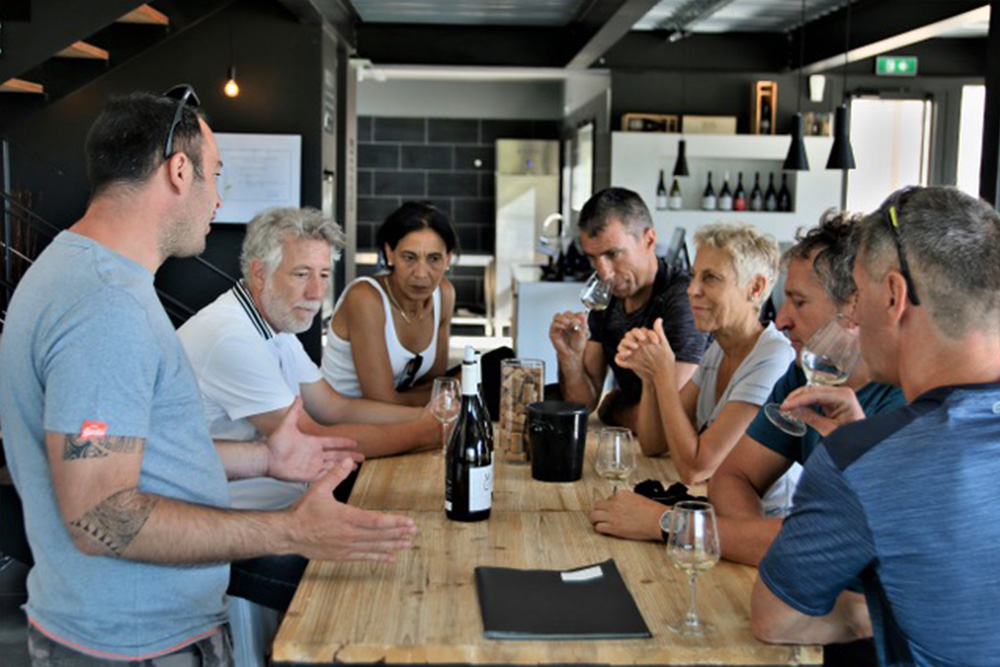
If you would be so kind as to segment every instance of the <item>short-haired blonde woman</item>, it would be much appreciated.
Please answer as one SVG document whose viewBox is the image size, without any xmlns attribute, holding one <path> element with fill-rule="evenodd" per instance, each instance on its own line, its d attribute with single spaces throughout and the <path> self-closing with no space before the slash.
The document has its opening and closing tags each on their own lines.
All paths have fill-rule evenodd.
<svg viewBox="0 0 1000 667">
<path fill-rule="evenodd" d="M 659 320 L 649 329 L 633 329 L 622 339 L 615 362 L 634 371 L 644 382 L 636 432 L 644 454 L 652 456 L 668 451 L 683 482 L 690 484 L 707 480 L 730 452 L 793 359 L 795 354 L 788 341 L 772 323 L 765 327 L 760 322 L 760 307 L 769 295 L 777 275 L 779 254 L 775 240 L 747 224 L 717 224 L 705 226 L 693 236 L 697 251 L 688 292 L 696 326 L 701 331 L 712 334 L 714 340 L 692 378 L 680 389 L 676 388 L 674 356 Z M 598 531 L 626 537 L 655 539 L 660 536 L 658 520 L 664 506 L 626 491 L 596 504 L 590 518 Z"/>
</svg>

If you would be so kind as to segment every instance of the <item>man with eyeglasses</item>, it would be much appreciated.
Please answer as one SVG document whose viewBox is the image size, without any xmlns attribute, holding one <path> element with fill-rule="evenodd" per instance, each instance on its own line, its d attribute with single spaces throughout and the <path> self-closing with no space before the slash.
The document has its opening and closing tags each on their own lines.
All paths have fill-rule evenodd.
<svg viewBox="0 0 1000 667">
<path fill-rule="evenodd" d="M 996 478 L 1000 472 L 1000 216 L 990 205 L 950 187 L 904 188 L 857 224 L 858 251 L 853 271 L 859 294 L 853 316 L 859 328 L 862 355 L 875 379 L 900 386 L 908 404 L 862 421 L 856 400 L 849 392 L 827 387 L 808 387 L 789 397 L 784 406 L 822 405 L 827 418 L 814 423 L 830 434 L 805 467 L 792 513 L 762 562 L 753 595 L 752 620 L 755 635 L 770 642 L 825 642 L 852 635 L 853 620 L 836 601 L 847 582 L 859 576 L 864 587 L 881 664 L 895 665 L 982 665 L 995 663 L 1000 650 L 1000 623 L 994 609 L 1000 596 L 1000 569 L 993 554 L 1000 537 Z"/>
<path fill-rule="evenodd" d="M 169 97 L 138 93 L 110 99 L 88 133 L 86 152 L 92 195 L 84 217 L 54 239 L 22 279 L 8 310 L 0 352 L 0 409 L 7 460 L 24 508 L 28 538 L 36 562 L 28 577 L 29 652 L 34 665 L 112 665 L 131 660 L 157 666 L 232 665 L 225 594 L 231 560 L 274 554 L 301 554 L 309 558 L 391 560 L 395 551 L 409 545 L 416 527 L 409 518 L 362 511 L 336 502 L 331 492 L 355 465 L 336 442 L 299 432 L 293 411 L 267 443 L 218 443 L 221 459 L 209 435 L 194 375 L 152 283 L 155 272 L 168 257 L 200 254 L 219 200 L 215 179 L 222 165 L 214 138 L 188 87 Z M 316 481 L 293 508 L 276 512 L 239 512 L 228 509 L 227 475 L 273 474 Z"/>
</svg>

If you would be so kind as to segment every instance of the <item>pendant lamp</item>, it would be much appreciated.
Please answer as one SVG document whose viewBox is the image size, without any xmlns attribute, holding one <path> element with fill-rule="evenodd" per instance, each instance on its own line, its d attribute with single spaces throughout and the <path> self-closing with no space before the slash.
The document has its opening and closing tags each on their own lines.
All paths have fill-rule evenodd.
<svg viewBox="0 0 1000 667">
<path fill-rule="evenodd" d="M 848 55 L 850 47 L 850 32 L 851 2 L 848 1 L 846 12 L 842 102 L 835 110 L 834 142 L 826 165 L 826 169 L 848 170 L 857 168 L 850 140 L 850 119 L 847 101 L 847 77 Z"/>
<path fill-rule="evenodd" d="M 678 152 L 673 171 L 673 176 L 677 177 L 680 176 L 684 177 L 689 175 L 689 170 L 686 155 L 686 140 L 680 139 L 678 146 Z M 683 46 L 684 61 L 681 76 L 681 95 L 682 99 L 681 104 L 681 122 L 683 123 L 684 112 L 686 111 L 686 78 L 687 56 L 687 47 L 686 42 Z M 681 128 L 683 137 L 683 125 Z"/>
<path fill-rule="evenodd" d="M 797 111 L 793 118 L 791 140 L 788 153 L 783 164 L 783 170 L 809 171 L 809 165 L 804 143 L 804 121 L 802 113 L 802 71 L 804 64 L 805 1 L 805 0 L 801 1 L 801 23 L 799 39 L 799 67 L 797 91 Z"/>
</svg>

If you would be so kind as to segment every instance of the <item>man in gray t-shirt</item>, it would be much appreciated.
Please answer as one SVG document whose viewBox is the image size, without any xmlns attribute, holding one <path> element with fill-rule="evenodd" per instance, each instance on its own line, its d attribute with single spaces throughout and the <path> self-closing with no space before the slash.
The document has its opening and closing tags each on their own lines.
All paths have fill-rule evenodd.
<svg viewBox="0 0 1000 667">
<path fill-rule="evenodd" d="M 23 278 L 7 311 L 0 351 L 0 409 L 6 458 L 23 505 L 35 565 L 28 577 L 29 650 L 34 665 L 78 663 L 98 664 L 169 657 L 171 666 L 200 665 L 201 653 L 231 664 L 224 635 L 228 560 L 294 552 L 310 558 L 391 560 L 396 549 L 407 547 L 415 529 L 412 520 L 350 508 L 332 498 L 332 491 L 354 465 L 350 457 L 330 450 L 330 439 L 305 436 L 294 426 L 300 410 L 294 409 L 267 443 L 211 443 L 193 374 L 153 288 L 153 274 L 168 257 L 200 254 L 220 197 L 214 181 L 222 165 L 212 131 L 190 103 L 198 99 L 184 86 L 176 97 L 134 94 L 110 100 L 92 127 L 87 140 L 88 169 L 94 193 L 85 215 L 50 244 Z M 234 512 L 227 509 L 226 477 L 268 475 L 315 482 L 294 507 L 280 512 Z"/>
</svg>

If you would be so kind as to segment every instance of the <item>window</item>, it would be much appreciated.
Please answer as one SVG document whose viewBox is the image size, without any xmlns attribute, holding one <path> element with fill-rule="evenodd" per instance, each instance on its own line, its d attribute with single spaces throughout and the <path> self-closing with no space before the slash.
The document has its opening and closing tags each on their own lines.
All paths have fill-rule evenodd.
<svg viewBox="0 0 1000 667">
<path fill-rule="evenodd" d="M 980 189 L 980 174 L 985 106 L 985 85 L 965 85 L 962 90 L 959 132 L 958 160 L 956 186 L 968 193 L 978 197 Z"/>
</svg>

